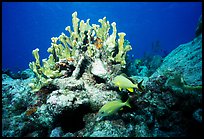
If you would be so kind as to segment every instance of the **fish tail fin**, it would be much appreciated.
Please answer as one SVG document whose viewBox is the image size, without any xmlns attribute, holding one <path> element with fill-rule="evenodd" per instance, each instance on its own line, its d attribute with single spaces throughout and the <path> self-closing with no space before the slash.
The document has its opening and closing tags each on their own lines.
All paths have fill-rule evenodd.
<svg viewBox="0 0 204 139">
<path fill-rule="evenodd" d="M 144 92 L 144 85 L 143 87 L 142 83 L 144 79 L 142 80 L 137 84 L 133 84 L 135 85 L 135 89 L 136 87 L 139 91 Z"/>
<path fill-rule="evenodd" d="M 125 103 L 125 105 L 129 107 L 130 109 L 131 107 L 129 103 L 130 99 L 131 98 L 128 98 L 128 99 Z"/>
</svg>

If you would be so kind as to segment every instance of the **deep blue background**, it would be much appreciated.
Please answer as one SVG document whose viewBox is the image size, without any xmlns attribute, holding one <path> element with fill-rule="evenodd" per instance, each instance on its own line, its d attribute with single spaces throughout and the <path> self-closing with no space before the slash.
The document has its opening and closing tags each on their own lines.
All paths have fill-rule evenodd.
<svg viewBox="0 0 204 139">
<path fill-rule="evenodd" d="M 2 40 L 3 46 L 2 50 L 3 54 L 2 61 L 4 69 L 9 68 L 15 71 L 19 69 L 27 69 L 29 62 L 34 60 L 32 54 L 32 50 L 36 48 L 40 48 L 40 59 L 48 57 L 47 48 L 50 47 L 51 37 L 58 37 L 63 32 L 65 32 L 65 27 L 68 25 L 72 25 L 71 19 L 72 19 L 71 15 L 74 11 L 78 11 L 78 18 L 86 21 L 86 19 L 90 18 L 90 24 L 100 24 L 97 20 L 106 16 L 110 23 L 116 22 L 118 32 L 126 32 L 126 39 L 129 40 L 133 48 L 133 50 L 128 54 L 133 55 L 137 58 L 141 58 L 143 56 L 144 52 L 151 53 L 152 42 L 159 40 L 163 50 L 169 52 L 181 44 L 191 41 L 195 35 L 195 31 L 199 17 L 202 13 L 202 3 L 200 2 L 144 2 L 128 2 L 126 3 L 120 2 L 62 2 L 58 3 L 54 2 L 30 2 L 28 3 L 24 2 L 10 3 L 2 2 Z"/>
</svg>

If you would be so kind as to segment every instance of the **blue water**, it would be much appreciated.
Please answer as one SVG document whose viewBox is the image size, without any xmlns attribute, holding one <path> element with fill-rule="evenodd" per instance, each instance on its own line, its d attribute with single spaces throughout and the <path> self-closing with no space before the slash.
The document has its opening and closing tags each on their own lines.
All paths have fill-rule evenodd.
<svg viewBox="0 0 204 139">
<path fill-rule="evenodd" d="M 129 54 L 134 56 L 136 58 L 141 58 L 146 53 L 153 53 L 152 43 L 158 41 L 160 42 L 159 50 L 156 54 L 165 55 L 164 53 L 168 53 L 181 44 L 191 41 L 195 36 L 195 31 L 199 17 L 202 13 L 202 2 L 129 2 L 125 3 L 121 2 L 61 2 L 58 3 L 54 2 L 17 2 L 19 3 L 11 2 L 2 2 L 2 43 L 3 45 L 2 50 L 3 54 L 2 61 L 2 69 L 9 68 L 14 71 L 26 69 L 30 61 L 34 61 L 32 54 L 32 50 L 36 48 L 40 48 L 40 59 L 46 58 L 48 57 L 47 48 L 50 47 L 51 37 L 58 37 L 63 32 L 65 32 L 65 27 L 72 24 L 71 19 L 72 19 L 71 15 L 74 11 L 78 11 L 78 18 L 85 20 L 90 18 L 90 24 L 99 24 L 97 20 L 106 16 L 110 23 L 116 22 L 118 32 L 126 32 L 126 39 L 130 41 L 133 49 Z"/>
</svg>

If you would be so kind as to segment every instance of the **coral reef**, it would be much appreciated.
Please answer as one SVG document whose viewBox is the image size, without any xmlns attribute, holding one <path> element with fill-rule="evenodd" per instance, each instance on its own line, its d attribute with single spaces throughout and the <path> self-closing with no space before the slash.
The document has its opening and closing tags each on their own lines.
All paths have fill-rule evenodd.
<svg viewBox="0 0 204 139">
<path fill-rule="evenodd" d="M 54 78 L 62 76 L 67 72 L 68 72 L 66 67 L 72 66 L 74 70 L 71 77 L 79 78 L 80 74 L 83 74 L 81 69 L 89 71 L 91 67 L 92 74 L 103 78 L 108 79 L 115 74 L 113 71 L 115 65 L 120 65 L 120 68 L 118 70 L 125 68 L 126 63 L 125 59 L 127 51 L 132 49 L 130 45 L 124 38 L 126 34 L 122 32 L 118 34 L 118 40 L 116 40 L 117 36 L 116 24 L 114 21 L 111 25 L 113 29 L 113 33 L 109 36 L 110 25 L 106 18 L 101 19 L 97 20 L 101 23 L 101 26 L 95 24 L 89 25 L 90 19 L 87 19 L 86 23 L 78 18 L 77 17 L 77 12 L 72 13 L 73 32 L 70 26 L 68 26 L 64 29 L 71 35 L 69 37 L 63 33 L 58 37 L 51 38 L 52 42 L 50 46 L 47 51 L 52 54 L 50 54 L 48 59 L 42 59 L 43 65 L 41 68 L 38 51 L 40 50 L 37 48 L 33 50 L 33 54 L 36 60 L 35 62 L 30 62 L 29 66 L 32 69 L 36 76 L 36 78 L 30 86 L 33 88 L 33 91 L 38 91 L 41 87 L 45 86 L 51 82 Z M 118 52 L 115 52 L 117 48 Z"/>
<path fill-rule="evenodd" d="M 5 137 L 104 137 L 169 137 L 192 136 L 201 136 L 202 118 L 202 95 L 201 91 L 202 87 L 202 66 L 202 57 L 201 53 L 202 47 L 202 35 L 200 35 L 192 41 L 188 43 L 180 45 L 175 49 L 163 60 L 159 57 L 155 57 L 151 64 L 152 66 L 150 70 L 143 62 L 134 61 L 135 65 L 142 68 L 135 76 L 127 77 L 129 82 L 136 84 L 141 83 L 145 90 L 140 91 L 136 88 L 132 88 L 131 92 L 126 89 L 119 91 L 118 87 L 114 85 L 113 80 L 117 75 L 121 75 L 125 68 L 127 60 L 126 55 L 131 48 L 130 43 L 124 39 L 125 33 L 117 33 L 116 25 L 115 21 L 111 24 L 113 32 L 109 36 L 110 25 L 106 18 L 99 19 L 101 26 L 95 24 L 89 25 L 89 19 L 85 22 L 77 18 L 77 14 L 75 11 L 72 15 L 73 31 L 69 25 L 65 30 L 70 34 L 69 37 L 63 33 L 58 37 L 53 37 L 51 45 L 48 49 L 49 55 L 48 59 L 43 59 L 41 66 L 38 48 L 32 51 L 36 61 L 29 63 L 30 69 L 20 73 L 21 77 L 17 79 L 11 78 L 9 72 L 2 73 L 2 102 L 3 106 L 2 113 L 2 136 Z M 124 107 L 112 115 L 108 116 L 101 120 L 97 120 L 97 113 L 106 103 L 120 99 L 122 104 L 128 100 L 129 107 Z M 149 72 L 154 72 L 150 77 Z"/>
<path fill-rule="evenodd" d="M 49 133 L 52 129 L 52 125 L 62 116 L 67 114 L 72 115 L 81 108 L 87 108 L 87 111 L 92 112 L 96 112 L 106 103 L 113 100 L 120 99 L 120 95 L 113 89 L 109 89 L 113 87 L 110 79 L 122 71 L 126 64 L 125 59 L 127 50 L 128 51 L 132 49 L 128 42 L 124 39 L 125 33 L 118 33 L 118 41 L 117 37 L 116 23 L 114 21 L 111 25 L 113 28 L 113 33 L 109 36 L 110 25 L 106 18 L 99 19 L 101 26 L 94 24 L 90 27 L 89 23 L 89 19 L 85 22 L 77 18 L 77 12 L 72 13 L 73 32 L 70 26 L 68 26 L 64 29 L 70 34 L 69 37 L 63 33 L 58 37 L 51 38 L 52 42 L 47 51 L 50 53 L 48 59 L 43 59 L 41 65 L 39 53 L 39 49 L 37 47 L 32 53 L 36 61 L 28 63 L 35 76 L 28 79 L 30 80 L 24 83 L 27 84 L 32 88 L 25 90 L 32 94 L 30 103 L 25 105 L 23 116 L 31 123 L 37 127 L 44 127 L 43 131 L 48 130 Z M 33 132 L 25 136 L 43 136 L 35 127 Z M 52 131 L 50 136 L 57 136 L 59 129 L 57 129 Z M 11 134 L 10 135 L 4 134 L 4 136 L 16 136 Z M 63 125 L 64 123 L 60 121 L 58 124 Z M 18 134 L 18 136 L 24 136 L 23 132 L 22 134 Z M 31 132 L 30 127 L 27 131 L 27 132 Z M 17 96 L 13 97 L 19 101 Z M 14 106 L 17 110 L 18 106 Z M 83 111 L 79 113 L 83 115 Z"/>
</svg>

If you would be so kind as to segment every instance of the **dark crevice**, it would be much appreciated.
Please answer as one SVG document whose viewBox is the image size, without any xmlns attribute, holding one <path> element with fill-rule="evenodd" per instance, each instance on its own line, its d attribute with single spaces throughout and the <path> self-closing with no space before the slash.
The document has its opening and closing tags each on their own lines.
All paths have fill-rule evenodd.
<svg viewBox="0 0 204 139">
<path fill-rule="evenodd" d="M 52 84 L 48 84 L 50 85 L 44 86 L 39 90 L 39 91 L 45 94 L 49 94 L 56 90 L 60 89 L 59 88 L 58 86 Z"/>
<path fill-rule="evenodd" d="M 203 125 L 202 124 L 197 122 L 196 120 L 195 122 L 193 118 L 192 120 L 188 120 L 190 121 L 189 124 L 189 128 L 187 130 L 187 135 L 190 137 L 202 137 L 203 135 Z"/>
<path fill-rule="evenodd" d="M 83 120 L 83 116 L 91 111 L 90 107 L 88 106 L 90 105 L 80 105 L 77 109 L 73 110 L 64 110 L 60 115 L 56 116 L 54 124 L 56 128 L 57 127 L 60 126 L 62 129 L 64 133 L 69 132 L 73 133 L 78 131 L 84 128 L 85 126 L 85 122 Z"/>
<path fill-rule="evenodd" d="M 70 77 L 75 69 L 76 68 L 72 65 L 70 65 L 67 69 L 66 67 L 67 72 L 66 73 L 68 77 Z"/>
<path fill-rule="evenodd" d="M 116 48 L 115 46 L 115 50 L 114 48 L 113 53 L 112 57 L 115 57 L 118 53 L 119 52 L 118 43 Z"/>
<path fill-rule="evenodd" d="M 104 83 L 106 83 L 106 80 L 97 76 L 93 75 L 93 77 L 95 80 L 97 84 Z"/>
</svg>

